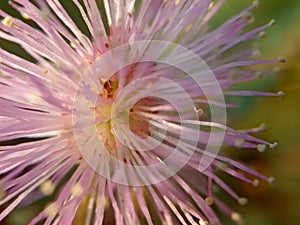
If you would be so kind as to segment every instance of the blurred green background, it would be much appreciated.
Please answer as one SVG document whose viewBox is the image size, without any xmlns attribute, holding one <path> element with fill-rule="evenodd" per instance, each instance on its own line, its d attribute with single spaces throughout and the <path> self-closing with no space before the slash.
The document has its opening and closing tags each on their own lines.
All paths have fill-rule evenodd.
<svg viewBox="0 0 300 225">
<path fill-rule="evenodd" d="M 234 153 L 235 149 L 230 151 L 256 167 L 260 171 L 267 175 L 271 175 L 275 177 L 276 181 L 275 185 L 271 187 L 266 184 L 262 184 L 257 188 L 251 187 L 242 183 L 233 181 L 240 194 L 248 197 L 249 201 L 248 205 L 241 207 L 237 206 L 243 217 L 245 225 L 280 225 L 284 224 L 293 225 L 300 225 L 300 1 L 296 0 L 260 0 L 261 7 L 253 12 L 256 19 L 255 25 L 266 23 L 271 19 L 275 19 L 276 25 L 266 30 L 267 36 L 265 39 L 257 41 L 260 46 L 263 58 L 275 58 L 282 55 L 287 58 L 286 64 L 280 64 L 281 70 L 278 74 L 272 75 L 266 75 L 261 79 L 244 84 L 243 87 L 251 89 L 267 90 L 276 92 L 281 90 L 285 92 L 285 97 L 282 99 L 278 98 L 260 97 L 241 97 L 238 101 L 242 107 L 235 109 L 231 112 L 230 124 L 237 128 L 251 127 L 259 125 L 259 123 L 264 123 L 268 126 L 266 130 L 255 135 L 271 142 L 276 141 L 279 143 L 278 148 L 262 153 L 247 151 Z M 225 6 L 220 13 L 227 16 L 248 5 L 251 1 L 228 0 Z M 234 224 L 231 220 L 225 224 Z M 271 68 L 278 65 L 270 65 L 269 68 Z"/>
<path fill-rule="evenodd" d="M 300 219 L 300 0 L 260 0 L 261 7 L 255 10 L 254 14 L 256 19 L 255 26 L 267 23 L 272 19 L 276 19 L 276 25 L 266 30 L 267 38 L 256 42 L 260 45 L 263 58 L 276 58 L 282 55 L 287 58 L 287 63 L 278 65 L 282 68 L 278 74 L 266 75 L 261 79 L 246 83 L 238 87 L 271 91 L 285 91 L 284 99 L 265 97 L 245 97 L 228 99 L 231 101 L 240 103 L 241 107 L 230 111 L 229 124 L 233 127 L 242 129 L 257 126 L 261 123 L 268 125 L 266 130 L 255 135 L 272 142 L 276 140 L 279 144 L 276 149 L 261 153 L 249 150 L 241 150 L 231 149 L 229 153 L 253 165 L 261 172 L 276 177 L 276 183 L 273 187 L 262 183 L 257 189 L 251 186 L 235 180 L 229 180 L 241 196 L 246 196 L 249 200 L 248 205 L 241 207 L 232 200 L 228 199 L 230 205 L 243 215 L 245 225 L 300 225 Z M 214 19 L 212 23 L 217 24 L 249 5 L 252 1 L 244 0 L 227 0 L 225 5 Z M 36 207 L 16 210 L 6 221 L 0 224 L 22 225 L 24 221 L 36 214 Z M 7 0 L 0 0 L 0 8 L 6 8 Z M 235 224 L 224 217 L 225 225 Z M 268 68 L 278 66 L 273 64 Z"/>
</svg>

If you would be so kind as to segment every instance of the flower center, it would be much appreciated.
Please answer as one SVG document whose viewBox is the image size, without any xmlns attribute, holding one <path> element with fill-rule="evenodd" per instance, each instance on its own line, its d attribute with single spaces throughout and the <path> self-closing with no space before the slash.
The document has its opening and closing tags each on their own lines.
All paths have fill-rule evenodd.
<svg viewBox="0 0 300 225">
<path fill-rule="evenodd" d="M 116 80 L 108 80 L 106 81 L 99 81 L 103 83 L 103 88 L 99 95 L 96 106 L 95 111 L 96 109 L 96 126 L 97 134 L 100 140 L 108 151 L 115 156 L 116 156 L 116 142 L 115 137 L 113 133 L 111 125 L 112 113 L 112 108 L 114 96 L 116 91 L 118 87 L 118 81 Z"/>
<path fill-rule="evenodd" d="M 130 140 L 129 132 L 143 139 L 147 138 L 151 133 L 149 126 L 149 122 L 151 119 L 151 114 L 157 114 L 155 112 L 147 110 L 154 108 L 159 104 L 159 100 L 155 98 L 149 97 L 143 98 L 139 100 L 135 103 L 121 106 L 115 106 L 119 103 L 114 102 L 117 97 L 118 87 L 118 80 L 108 80 L 103 83 L 103 89 L 99 94 L 95 110 L 96 110 L 96 121 L 95 121 L 97 133 L 99 139 L 103 144 L 107 151 L 115 157 L 117 157 L 117 141 L 121 142 L 119 141 L 120 136 L 122 140 L 121 143 L 126 145 L 124 138 Z M 119 128 L 122 127 L 123 129 L 116 129 L 115 124 L 117 123 Z"/>
</svg>

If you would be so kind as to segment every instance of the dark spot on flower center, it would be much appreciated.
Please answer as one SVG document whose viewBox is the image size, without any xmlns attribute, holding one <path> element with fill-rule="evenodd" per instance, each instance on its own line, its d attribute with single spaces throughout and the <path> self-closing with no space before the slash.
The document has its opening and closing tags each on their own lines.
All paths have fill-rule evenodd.
<svg viewBox="0 0 300 225">
<path fill-rule="evenodd" d="M 114 95 L 116 90 L 117 90 L 118 86 L 118 82 L 117 80 L 111 81 L 113 80 L 107 80 L 103 85 L 104 88 L 103 89 L 102 93 L 99 94 L 103 96 L 104 97 L 109 98 L 113 98 Z"/>
</svg>

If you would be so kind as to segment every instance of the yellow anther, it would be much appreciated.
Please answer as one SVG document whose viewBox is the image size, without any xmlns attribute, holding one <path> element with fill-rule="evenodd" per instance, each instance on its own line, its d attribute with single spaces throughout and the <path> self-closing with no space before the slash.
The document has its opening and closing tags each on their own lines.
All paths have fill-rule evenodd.
<svg viewBox="0 0 300 225">
<path fill-rule="evenodd" d="M 105 208 L 109 205 L 109 201 L 107 197 L 103 196 L 99 196 L 98 199 L 98 203 L 104 208 Z"/>
<path fill-rule="evenodd" d="M 6 26 L 11 27 L 13 23 L 13 18 L 10 16 L 6 16 L 2 21 L 2 23 Z"/>
<path fill-rule="evenodd" d="M 76 49 L 77 48 L 75 44 L 72 42 L 71 41 L 70 46 L 74 49 Z"/>
<path fill-rule="evenodd" d="M 83 188 L 81 184 L 80 183 L 76 183 L 72 188 L 72 191 L 71 189 L 73 196 L 77 197 L 81 195 L 83 191 Z"/>
<path fill-rule="evenodd" d="M 22 12 L 20 13 L 23 18 L 27 20 L 30 20 L 32 18 L 29 16 L 30 15 L 25 12 Z"/>
<path fill-rule="evenodd" d="M 46 215 L 50 217 L 52 217 L 56 216 L 57 212 L 58 214 L 59 208 L 59 207 L 56 202 L 54 202 L 50 203 L 50 204 L 46 206 L 45 210 L 44 210 Z"/>
<path fill-rule="evenodd" d="M 210 206 L 211 205 L 215 202 L 214 201 L 212 197 L 206 197 L 205 200 L 206 204 Z"/>
<path fill-rule="evenodd" d="M 238 224 L 242 224 L 242 218 L 240 214 L 236 212 L 233 212 L 231 215 L 231 219 Z"/>
<path fill-rule="evenodd" d="M 51 180 L 48 180 L 46 181 L 40 185 L 40 191 L 45 195 L 51 195 L 53 193 L 55 189 L 55 185 L 53 184 Z"/>
<path fill-rule="evenodd" d="M 208 225 L 208 221 L 207 221 L 200 219 L 199 222 L 200 225 Z"/>
</svg>

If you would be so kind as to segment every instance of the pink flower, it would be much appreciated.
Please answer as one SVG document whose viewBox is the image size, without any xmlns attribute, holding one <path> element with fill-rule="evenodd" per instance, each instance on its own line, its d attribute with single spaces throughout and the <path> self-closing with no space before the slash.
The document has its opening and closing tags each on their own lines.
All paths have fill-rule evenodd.
<svg viewBox="0 0 300 225">
<path fill-rule="evenodd" d="M 222 224 L 212 206 L 214 205 L 238 223 L 242 222 L 240 216 L 222 201 L 222 197 L 214 193 L 213 185 L 218 186 L 243 205 L 248 201 L 234 192 L 218 175 L 216 169 L 256 186 L 260 179 L 272 182 L 274 178 L 269 178 L 228 157 L 218 153 L 221 145 L 234 146 L 240 148 L 251 148 L 263 151 L 276 145 L 250 135 L 264 127 L 240 131 L 226 127 L 226 108 L 233 106 L 224 102 L 224 95 L 249 96 L 257 95 L 270 96 L 281 96 L 282 92 L 276 93 L 228 90 L 232 84 L 256 78 L 260 71 L 252 70 L 245 66 L 275 62 L 279 60 L 254 60 L 252 49 L 229 51 L 242 42 L 264 36 L 263 30 L 274 23 L 273 21 L 252 31 L 243 32 L 243 28 L 252 20 L 250 11 L 257 6 L 257 2 L 225 22 L 213 31 L 209 29 L 208 22 L 225 1 L 213 2 L 209 0 L 174 1 L 96 0 L 73 0 L 73 12 L 57 0 L 30 1 L 26 0 L 13 0 L 9 3 L 20 13 L 22 19 L 15 18 L 0 9 L 0 15 L 3 19 L 0 28 L 0 37 L 21 46 L 27 53 L 29 57 L 21 57 L 2 46 L 0 50 L 0 107 L 0 205 L 8 204 L 0 216 L 0 222 L 20 203 L 25 204 L 38 196 L 50 195 L 58 189 L 57 198 L 29 223 L 35 224 L 42 220 L 46 224 L 71 224 L 78 210 L 86 210 L 85 224 L 102 224 L 109 208 L 113 210 L 115 224 L 157 224 L 157 220 L 162 224 Z M 84 201 L 88 202 L 87 207 L 82 207 Z M 59 189 L 58 183 L 66 181 Z"/>
</svg>

